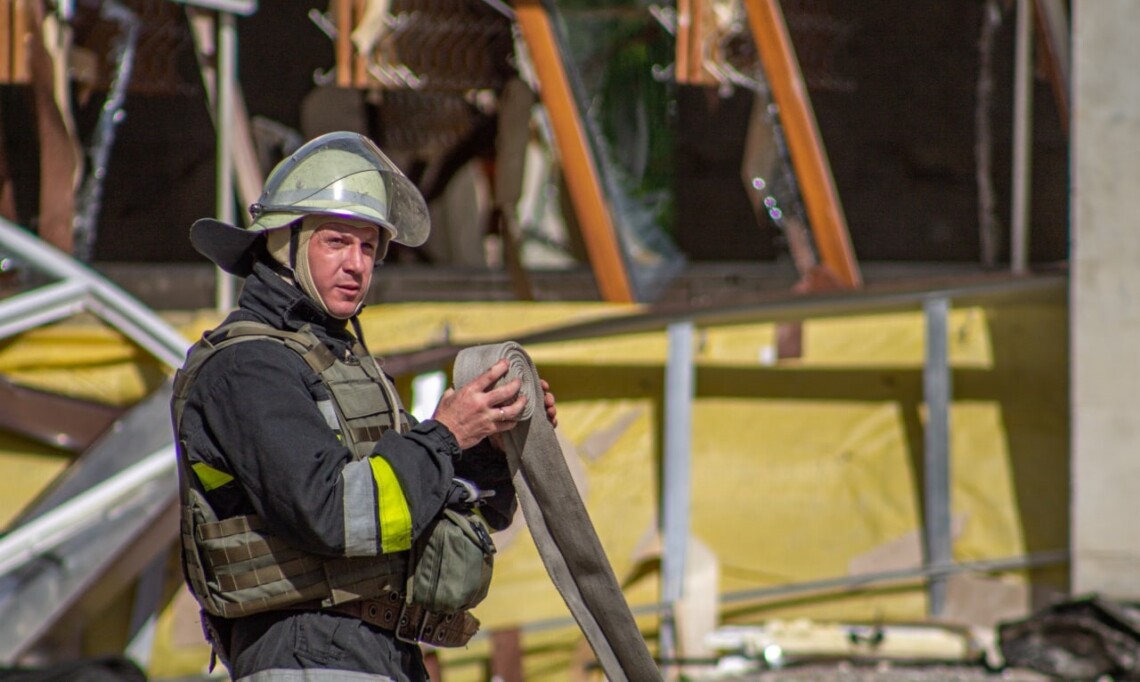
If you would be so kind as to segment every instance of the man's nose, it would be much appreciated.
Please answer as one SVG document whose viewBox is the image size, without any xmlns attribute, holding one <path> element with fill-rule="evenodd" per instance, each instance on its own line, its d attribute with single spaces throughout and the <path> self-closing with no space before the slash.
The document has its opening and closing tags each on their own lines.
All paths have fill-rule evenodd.
<svg viewBox="0 0 1140 682">
<path fill-rule="evenodd" d="M 361 245 L 357 244 L 349 248 L 344 264 L 345 270 L 355 273 L 365 271 L 367 258 Z"/>
</svg>

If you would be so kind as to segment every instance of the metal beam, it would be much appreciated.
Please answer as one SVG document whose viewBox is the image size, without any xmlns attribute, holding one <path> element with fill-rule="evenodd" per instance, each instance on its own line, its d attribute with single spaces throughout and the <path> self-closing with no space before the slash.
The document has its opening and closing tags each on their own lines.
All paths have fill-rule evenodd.
<svg viewBox="0 0 1140 682">
<path fill-rule="evenodd" d="M 718 596 L 721 604 L 742 604 L 809 595 L 835 594 L 936 577 L 940 578 L 968 573 L 985 574 L 1015 571 L 1067 564 L 1071 558 L 1069 549 L 1061 549 L 1027 554 L 934 566 L 926 565 L 896 570 L 841 576 L 726 593 Z M 522 633 L 531 633 L 572 626 L 576 622 L 568 617 L 534 621 L 521 626 Z M 648 615 L 658 612 L 663 604 L 640 604 L 630 608 L 635 615 Z M 483 636 L 480 632 L 475 638 Z"/>
<path fill-rule="evenodd" d="M 0 302 L 0 340 L 41 326 L 67 318 L 84 310 L 88 289 L 82 282 L 65 280 L 47 285 L 15 295 Z"/>
<path fill-rule="evenodd" d="M 11 533 L 0 542 L 0 608 L 6 616 L 0 622 L 0 662 L 11 664 L 31 648 L 53 627 L 66 619 L 80 616 L 71 610 L 106 578 L 121 581 L 136 575 L 153 556 L 140 557 L 141 564 L 107 572 L 107 565 L 120 561 L 129 549 L 156 551 L 165 545 L 151 543 L 148 547 L 134 547 L 133 542 L 143 534 L 160 532 L 169 543 L 177 536 L 177 523 L 156 523 L 156 519 L 176 501 L 172 443 L 120 475 Z"/>
<path fill-rule="evenodd" d="M 665 395 L 663 489 L 661 504 L 663 547 L 661 562 L 661 601 L 664 606 L 661 622 L 661 656 L 668 659 L 676 656 L 678 629 L 675 622 L 676 606 L 682 600 L 690 521 L 691 493 L 691 456 L 692 406 L 694 394 L 695 372 L 693 353 L 694 326 L 691 321 L 681 320 L 668 326 L 668 362 L 665 368 Z"/>
<path fill-rule="evenodd" d="M 1067 290 L 1068 278 L 1062 275 L 1040 275 L 1025 277 L 1003 275 L 948 284 L 944 281 L 937 284 L 912 283 L 909 287 L 891 287 L 801 295 L 779 292 L 759 297 L 753 302 L 719 306 L 696 305 L 647 307 L 635 313 L 573 323 L 526 334 L 515 334 L 510 339 L 522 344 L 548 343 L 626 334 L 664 331 L 672 322 L 689 318 L 698 326 L 720 326 L 803 320 L 818 317 L 837 317 L 921 309 L 925 301 L 933 296 L 944 296 L 962 305 L 1008 301 L 1023 297 L 1060 295 Z M 461 346 L 440 344 L 406 352 L 385 354 L 385 370 L 397 376 L 443 368 L 454 359 Z M 487 338 L 482 343 L 500 342 L 508 339 Z"/>
<path fill-rule="evenodd" d="M 893 583 L 914 581 L 920 579 L 944 579 L 950 576 L 969 573 L 988 574 L 1067 564 L 1071 558 L 1069 549 L 1060 549 L 1022 555 L 937 565 L 926 565 L 909 568 L 853 575 L 845 575 L 822 579 L 728 593 L 720 596 L 721 601 L 726 604 L 748 602 L 816 593 L 840 592 L 866 589 Z M 634 608 L 636 614 L 645 610 Z"/>
<path fill-rule="evenodd" d="M 927 565 L 945 565 L 952 562 L 952 552 L 949 444 L 949 408 L 952 391 L 948 351 L 948 328 L 949 298 L 939 296 L 930 298 L 924 305 L 926 324 L 926 353 L 924 369 L 924 396 L 927 413 L 924 436 L 924 516 L 926 560 Z M 946 595 L 946 585 L 943 577 L 930 577 L 928 588 L 930 615 L 937 616 L 942 613 Z"/>
<path fill-rule="evenodd" d="M 174 474 L 174 446 L 170 444 L 107 481 L 96 486 L 46 514 L 16 529 L 0 539 L 0 577 L 5 575 L 37 558 L 53 552 L 62 544 L 75 538 L 103 520 L 109 508 L 126 506 L 133 496 L 153 481 Z"/>
<path fill-rule="evenodd" d="M 223 13 L 219 15 L 218 32 L 218 55 L 216 114 L 214 119 L 216 131 L 216 212 L 219 220 L 230 225 L 234 225 L 234 164 L 232 159 L 234 98 L 235 94 L 234 75 L 236 67 L 236 22 L 233 14 Z M 215 305 L 218 312 L 225 313 L 231 309 L 235 301 L 236 281 L 227 273 L 218 268 Z"/>
<path fill-rule="evenodd" d="M 0 248 L 48 275 L 67 282 L 55 287 L 51 296 L 65 306 L 69 297 L 84 289 L 88 296 L 84 298 L 82 308 L 99 316 L 110 325 L 115 326 L 171 368 L 179 368 L 183 362 L 189 342 L 171 326 L 142 304 L 91 270 L 9 221 L 0 218 Z"/>
<path fill-rule="evenodd" d="M 170 383 L 133 408 L 78 458 L 31 507 L 16 519 L 0 543 L 0 651 L 0 663 L 12 663 L 37 645 L 55 628 L 84 626 L 101 604 L 134 578 L 177 535 L 177 502 L 172 435 L 169 425 Z M 0 302 L 0 330 L 8 335 L 82 311 L 93 313 L 174 369 L 182 365 L 189 342 L 152 311 L 83 265 L 10 222 L 0 219 L 0 251 L 24 263 L 42 281 L 61 280 Z"/>
<path fill-rule="evenodd" d="M 1031 209 L 1034 60 L 1033 55 L 1033 0 L 1018 0 L 1017 5 L 1015 56 L 1014 107 L 1013 136 L 1011 242 L 1011 271 L 1019 276 L 1028 272 Z"/>
</svg>

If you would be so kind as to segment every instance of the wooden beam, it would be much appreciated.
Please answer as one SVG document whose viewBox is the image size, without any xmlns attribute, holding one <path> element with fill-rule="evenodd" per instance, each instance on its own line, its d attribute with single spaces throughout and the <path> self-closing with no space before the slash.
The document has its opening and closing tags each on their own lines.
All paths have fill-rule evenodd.
<svg viewBox="0 0 1140 682">
<path fill-rule="evenodd" d="M 69 397 L 50 392 L 20 386 L 0 377 L 0 402 L 6 409 L 0 411 L 0 429 L 54 447 L 78 454 L 84 451 L 124 413 L 124 409 Z"/>
<path fill-rule="evenodd" d="M 353 12 L 348 32 L 353 58 L 352 84 L 356 87 L 367 87 L 369 83 L 369 74 L 367 68 L 369 55 L 359 53 L 351 43 L 351 34 L 357 22 L 364 14 L 366 9 L 365 0 L 354 0 Z"/>
<path fill-rule="evenodd" d="M 491 679 L 498 680 L 502 682 L 524 682 L 523 665 L 522 666 L 523 652 L 521 641 L 521 631 L 517 628 L 494 630 L 491 635 L 492 642 L 491 663 Z"/>
<path fill-rule="evenodd" d="M 688 83 L 691 74 L 690 57 L 690 43 L 692 36 L 691 28 L 694 3 L 700 0 L 676 0 L 676 31 L 674 64 L 675 68 L 675 77 L 678 83 Z"/>
<path fill-rule="evenodd" d="M 338 87 L 347 88 L 353 86 L 353 59 L 354 51 L 351 40 L 351 34 L 353 27 L 353 0 L 334 0 L 337 32 L 335 42 L 336 68 L 336 83 Z"/>
<path fill-rule="evenodd" d="M 76 191 L 81 160 L 79 146 L 65 120 L 70 115 L 62 111 L 56 99 L 55 70 L 53 58 L 45 42 L 45 8 L 43 0 L 30 0 L 30 32 L 26 47 L 25 58 L 30 71 L 40 154 L 40 218 L 38 233 L 41 239 L 69 255 L 75 251 L 73 227 L 76 203 Z"/>
<path fill-rule="evenodd" d="M 592 269 L 603 300 L 611 302 L 634 302 L 635 298 L 616 231 L 600 181 L 585 129 L 576 106 L 548 14 L 540 0 L 521 0 L 515 4 L 516 16 L 538 77 L 540 96 L 550 119 L 571 201 L 576 212 Z"/>
<path fill-rule="evenodd" d="M 11 34 L 12 39 L 9 83 L 28 83 L 30 79 L 30 67 L 28 54 L 29 30 L 30 21 L 28 0 L 13 0 L 11 8 Z"/>
<path fill-rule="evenodd" d="M 832 270 L 843 286 L 855 288 L 862 286 L 862 279 L 851 243 L 845 218 L 802 75 L 778 0 L 744 0 L 750 27 L 787 140 L 789 150 L 821 261 Z"/>
<path fill-rule="evenodd" d="M 19 223 L 15 198 L 15 183 L 10 171 L 8 159 L 9 155 L 5 138 L 4 116 L 0 116 L 0 216 L 14 223 Z"/>
<path fill-rule="evenodd" d="M 4 44 L 0 44 L 0 83 L 10 83 L 12 79 L 12 58 L 15 48 L 14 44 L 19 38 L 15 32 L 13 22 L 13 7 L 12 0 L 0 0 L 0 40 Z"/>
<path fill-rule="evenodd" d="M 705 67 L 706 47 L 712 41 L 715 24 L 711 16 L 708 0 L 678 0 L 675 54 L 675 78 L 677 82 L 692 85 L 718 85 L 718 79 Z"/>
</svg>

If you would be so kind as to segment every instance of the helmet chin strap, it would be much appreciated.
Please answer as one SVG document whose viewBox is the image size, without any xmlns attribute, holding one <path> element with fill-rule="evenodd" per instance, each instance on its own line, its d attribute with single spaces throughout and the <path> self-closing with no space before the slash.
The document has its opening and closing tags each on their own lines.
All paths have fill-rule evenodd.
<svg viewBox="0 0 1140 682">
<path fill-rule="evenodd" d="M 319 295 L 309 267 L 308 258 L 308 244 L 316 228 L 320 223 L 320 216 L 307 216 L 282 228 L 269 231 L 267 235 L 267 248 L 272 258 L 288 272 L 293 283 L 326 314 L 335 317 Z"/>
<path fill-rule="evenodd" d="M 320 307 L 322 311 L 331 317 L 345 319 L 333 314 L 319 293 L 309 265 L 308 248 L 316 228 L 323 220 L 318 216 L 306 216 L 299 224 L 295 223 L 291 231 L 295 233 L 292 239 L 295 245 L 291 250 L 294 263 L 294 271 L 298 285 L 304 293 Z"/>
</svg>

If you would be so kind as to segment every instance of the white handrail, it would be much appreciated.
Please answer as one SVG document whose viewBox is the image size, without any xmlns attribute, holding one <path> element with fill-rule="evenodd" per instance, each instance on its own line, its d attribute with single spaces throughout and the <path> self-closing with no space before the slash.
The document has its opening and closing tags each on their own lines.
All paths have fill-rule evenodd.
<svg viewBox="0 0 1140 682">
<path fill-rule="evenodd" d="M 148 485 L 164 476 L 173 476 L 176 462 L 174 444 L 169 444 L 107 480 L 78 495 L 51 511 L 27 523 L 0 539 L 0 577 L 24 565 L 33 559 L 48 553 L 65 542 L 77 536 L 92 526 L 115 516 L 116 510 L 122 508 L 145 490 Z"/>
<path fill-rule="evenodd" d="M 18 294 L 0 301 L 0 340 L 49 323 L 64 319 L 84 310 L 86 306 L 87 288 L 82 282 L 66 280 L 45 285 L 36 289 Z"/>
<path fill-rule="evenodd" d="M 125 334 L 171 368 L 181 367 L 190 344 L 179 332 L 144 305 L 92 270 L 18 226 L 0 218 L 0 248 L 24 260 L 52 276 L 82 285 L 91 297 L 83 302 L 83 308 L 96 315 Z"/>
</svg>

